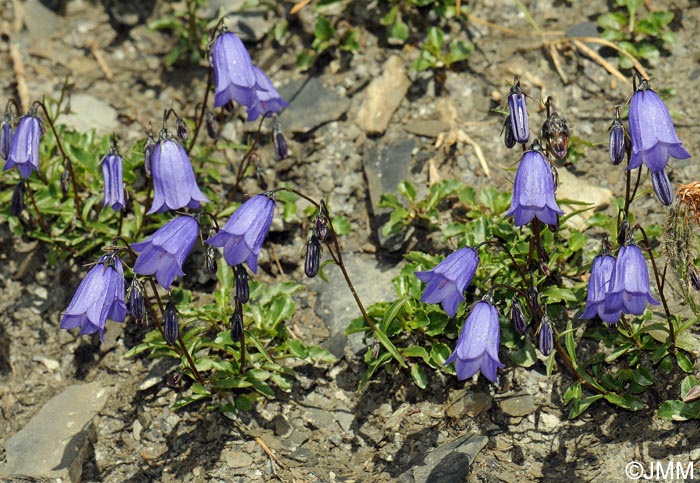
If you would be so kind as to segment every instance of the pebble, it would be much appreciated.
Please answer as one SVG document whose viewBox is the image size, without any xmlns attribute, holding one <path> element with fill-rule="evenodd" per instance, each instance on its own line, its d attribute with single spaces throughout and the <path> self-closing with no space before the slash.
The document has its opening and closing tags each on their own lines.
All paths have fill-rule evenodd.
<svg viewBox="0 0 700 483">
<path fill-rule="evenodd" d="M 231 468 L 245 468 L 250 466 L 253 462 L 253 458 L 246 453 L 234 450 L 225 450 L 221 453 L 227 466 Z"/>
<path fill-rule="evenodd" d="M 403 59 L 393 54 L 383 65 L 382 74 L 371 81 L 364 94 L 362 104 L 356 116 L 356 122 L 367 134 L 381 134 L 386 130 L 394 113 L 404 98 L 411 84 L 406 73 L 405 63 Z"/>
<path fill-rule="evenodd" d="M 540 413 L 539 418 L 539 423 L 537 427 L 541 431 L 549 433 L 553 432 L 558 429 L 560 423 L 560 419 L 556 415 L 548 413 Z"/>
<path fill-rule="evenodd" d="M 521 417 L 532 413 L 538 408 L 535 404 L 533 396 L 528 394 L 524 394 L 501 400 L 500 403 L 501 410 L 507 415 L 515 417 Z"/>
</svg>

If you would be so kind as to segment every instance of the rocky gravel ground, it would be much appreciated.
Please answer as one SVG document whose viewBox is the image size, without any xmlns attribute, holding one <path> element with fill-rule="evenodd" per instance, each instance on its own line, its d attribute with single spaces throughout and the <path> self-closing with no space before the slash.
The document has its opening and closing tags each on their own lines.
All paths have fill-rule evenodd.
<svg viewBox="0 0 700 483">
<path fill-rule="evenodd" d="M 483 482 L 628 481 L 624 467 L 631 461 L 697 462 L 700 458 L 700 430 L 697 422 L 673 423 L 656 418 L 652 410 L 628 413 L 601 405 L 570 422 L 561 397 L 571 375 L 562 371 L 547 379 L 541 362 L 529 370 L 507 366 L 498 385 L 435 375 L 425 390 L 416 388 L 407 374 L 381 374 L 363 391 L 356 390 L 363 370 L 364 341 L 342 334 L 356 310 L 339 274 L 329 270 L 329 282 L 314 281 L 299 298 L 296 325 L 303 337 L 326 346 L 340 358 L 334 366 L 301 366 L 292 392 L 257 404 L 254 411 L 229 417 L 200 405 L 174 412 L 169 407 L 183 395 L 166 383 L 173 368 L 163 361 L 122 357 L 145 333 L 133 325 L 110 325 L 103 341 L 57 328 L 83 270 L 76 260 L 49 266 L 45 246 L 12 237 L 5 225 L 0 226 L 0 449 L 8 466 L 0 468 L 1 482 L 30 481 L 19 478 L 53 461 L 47 472 L 73 482 L 406 482 Z M 515 154 L 506 150 L 498 138 L 503 118 L 491 110 L 503 103 L 508 81 L 518 74 L 526 91 L 537 100 L 552 94 L 576 136 L 591 142 L 562 183 L 574 195 L 563 198 L 598 199 L 602 208 L 623 185 L 622 171 L 609 168 L 605 143 L 613 105 L 626 102 L 632 87 L 610 76 L 598 63 L 572 48 L 567 36 L 591 31 L 591 20 L 608 9 L 606 1 L 526 1 L 531 14 L 550 35 L 535 34 L 513 2 L 473 1 L 469 35 L 477 47 L 464 68 L 448 72 L 443 80 L 428 72 L 416 74 L 408 68 L 419 52 L 390 46 L 369 26 L 372 6 L 352 12 L 361 31 L 361 53 L 325 59 L 308 74 L 295 70 L 295 55 L 313 28 L 313 9 L 306 8 L 290 23 L 293 34 L 283 46 L 268 40 L 267 33 L 291 6 L 288 1 L 250 15 L 232 15 L 233 21 L 252 24 L 248 47 L 292 105 L 281 117 L 293 158 L 265 165 L 268 182 L 290 182 L 314 197 L 327 196 L 333 211 L 350 219 L 353 232 L 342 240 L 350 270 L 366 303 L 392 297 L 390 282 L 401 266 L 401 250 L 421 242 L 407 238 L 401 247 L 379 236 L 383 213 L 375 208 L 379 197 L 405 178 L 424 188 L 434 180 L 455 177 L 478 188 L 510 189 Z M 72 85 L 71 114 L 61 120 L 77 128 L 117 133 L 127 144 L 143 138 L 149 124 L 157 125 L 166 107 L 189 113 L 204 94 L 206 67 L 164 67 L 163 59 L 175 41 L 167 33 L 150 31 L 144 23 L 172 10 L 177 5 L 158 2 L 151 11 L 119 17 L 107 2 L 68 1 L 63 12 L 52 11 L 37 0 L 6 0 L 0 15 L 0 54 L 7 65 L 0 73 L 2 98 L 16 97 L 19 86 L 11 55 L 19 53 L 30 98 L 58 95 L 66 75 Z M 676 183 L 699 179 L 700 131 L 698 76 L 700 8 L 695 0 L 648 2 L 674 11 L 677 41 L 670 53 L 646 66 L 656 84 L 677 91 L 668 106 L 677 114 L 679 135 L 694 158 L 674 162 L 671 177 Z M 304 235 L 299 232 L 273 248 L 296 281 L 304 279 L 300 253 Z M 237 118 L 224 128 L 223 136 L 236 141 L 254 128 Z M 641 206 L 653 221 L 664 219 L 652 192 Z M 564 80 L 544 49 L 556 40 Z M 276 270 L 263 249 L 261 280 L 273 279 Z M 699 465 L 693 477 L 674 477 L 667 481 L 700 481 Z"/>
</svg>

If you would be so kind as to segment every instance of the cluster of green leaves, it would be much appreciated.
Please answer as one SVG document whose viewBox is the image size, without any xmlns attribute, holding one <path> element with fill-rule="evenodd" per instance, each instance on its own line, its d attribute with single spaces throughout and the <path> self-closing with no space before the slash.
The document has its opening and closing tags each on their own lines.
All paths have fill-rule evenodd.
<svg viewBox="0 0 700 483">
<path fill-rule="evenodd" d="M 310 48 L 304 48 L 297 56 L 296 62 L 299 70 L 304 71 L 311 68 L 322 54 L 336 49 L 342 52 L 357 52 L 360 50 L 359 35 L 359 31 L 340 18 L 333 18 L 324 14 L 324 11 L 331 5 L 338 2 L 340 0 L 321 0 L 316 5 L 316 9 L 317 15 L 314 27 L 314 37 L 312 42 Z"/>
<path fill-rule="evenodd" d="M 198 10 L 207 4 L 207 0 L 185 0 L 183 10 L 176 9 L 173 13 L 154 20 L 147 26 L 153 30 L 169 30 L 176 36 L 177 41 L 173 48 L 169 51 L 164 60 L 166 66 L 171 66 L 181 59 L 195 66 L 203 59 L 207 44 L 207 32 L 213 28 L 216 22 L 202 18 L 198 15 Z"/>
<path fill-rule="evenodd" d="M 393 281 L 398 300 L 374 304 L 368 310 L 376 324 L 382 328 L 408 362 L 416 385 L 426 388 L 431 370 L 453 373 L 452 368 L 443 365 L 451 350 L 469 306 L 493 287 L 491 295 L 503 314 L 509 313 L 514 293 L 506 287 L 515 287 L 527 292 L 527 281 L 521 272 L 527 263 L 531 233 L 517 228 L 502 216 L 510 205 L 510 195 L 491 189 L 476 190 L 456 180 L 447 180 L 433 185 L 420 197 L 413 185 L 404 181 L 398 185 L 398 194 L 385 194 L 378 205 L 392 210 L 389 220 L 383 228 L 384 235 L 395 235 L 404 231 L 410 226 L 421 231 L 420 239 L 429 239 L 432 233 L 439 234 L 440 242 L 455 246 L 474 246 L 491 241 L 491 246 L 481 246 L 479 267 L 467 295 L 467 302 L 461 305 L 455 319 L 450 319 L 438 305 L 420 303 L 423 285 L 414 275 L 415 271 L 433 269 L 443 257 L 413 251 L 406 255 L 408 262 Z M 577 417 L 599 399 L 628 410 L 639 410 L 646 406 L 642 394 L 648 390 L 665 384 L 672 376 L 693 371 L 692 355 L 698 342 L 689 330 L 696 320 L 684 321 L 675 316 L 671 321 L 675 335 L 675 346 L 671 341 L 667 322 L 655 320 L 649 310 L 639 318 L 628 317 L 612 330 L 599 321 L 577 321 L 573 318 L 582 312 L 585 304 L 587 279 L 591 261 L 597 253 L 599 244 L 591 242 L 586 234 L 566 222 L 579 211 L 563 216 L 560 229 L 556 233 L 546 230 L 541 233 L 542 246 L 549 256 L 547 264 L 552 276 L 532 274 L 539 299 L 556 328 L 557 350 L 543 361 L 548 374 L 552 373 L 557 360 L 563 361 L 574 378 L 564 396 L 564 402 L 570 405 L 570 417 Z M 529 367 L 539 361 L 533 338 L 536 328 L 531 326 L 525 336 L 516 332 L 507 317 L 501 317 L 501 352 L 511 364 Z M 375 348 L 366 353 L 367 370 L 362 383 L 368 381 L 382 365 L 393 372 L 391 355 Z M 616 236 L 617 222 L 614 217 L 599 213 L 590 218 L 589 225 Z M 668 402 L 661 415 L 677 409 L 670 417 L 679 418 L 690 410 L 679 402 Z M 349 333 L 369 330 L 359 317 L 348 328 Z M 659 226 L 651 226 L 645 231 L 653 240 L 662 233 Z M 622 209 L 623 200 L 615 199 L 616 206 Z M 507 247 L 511 255 L 506 254 L 501 247 Z"/>
<path fill-rule="evenodd" d="M 277 391 L 291 392 L 294 372 L 283 363 L 285 359 L 294 358 L 314 363 L 331 363 L 336 359 L 326 350 L 314 345 L 307 345 L 290 335 L 285 323 L 294 317 L 296 304 L 292 296 L 304 287 L 294 282 L 283 282 L 268 285 L 254 281 L 250 281 L 250 302 L 244 305 L 245 335 L 243 349 L 240 341 L 233 341 L 231 337 L 230 319 L 233 314 L 234 275 L 231 267 L 221 262 L 217 270 L 218 285 L 212 301 L 200 306 L 192 304 L 192 293 L 186 290 L 177 290 L 173 295 L 177 303 L 183 339 L 199 373 L 206 379 L 207 385 L 195 382 L 188 393 L 174 404 L 174 409 L 180 408 L 197 401 L 208 402 L 209 407 L 227 413 L 234 413 L 238 410 L 251 410 L 258 397 L 274 398 Z M 180 371 L 195 380 L 187 360 L 167 344 L 159 330 L 154 329 L 145 336 L 143 342 L 130 349 L 127 355 L 132 357 L 147 351 L 150 358 L 173 358 L 180 361 Z M 242 349 L 245 357 L 242 365 Z"/>
<path fill-rule="evenodd" d="M 615 0 L 615 4 L 620 10 L 601 14 L 597 19 L 597 24 L 602 30 L 601 36 L 606 39 L 615 42 L 624 50 L 638 59 L 649 60 L 660 56 L 660 49 L 668 49 L 675 41 L 675 36 L 669 27 L 674 18 L 674 12 L 663 10 L 648 11 L 645 15 L 639 15 L 639 10 L 644 4 L 644 0 Z M 633 67 L 631 59 L 621 54 L 619 58 L 620 68 L 629 69 Z"/>
</svg>

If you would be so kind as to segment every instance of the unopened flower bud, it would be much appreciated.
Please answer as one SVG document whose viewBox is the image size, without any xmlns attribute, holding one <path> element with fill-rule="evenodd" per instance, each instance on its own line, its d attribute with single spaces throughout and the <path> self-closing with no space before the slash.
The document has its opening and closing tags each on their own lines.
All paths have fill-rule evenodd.
<svg viewBox="0 0 700 483">
<path fill-rule="evenodd" d="M 218 266 L 216 258 L 216 252 L 214 248 L 210 245 L 206 245 L 205 268 L 208 273 L 216 273 Z"/>
<path fill-rule="evenodd" d="M 60 183 L 61 190 L 63 198 L 67 197 L 69 192 L 70 184 L 70 173 L 68 169 L 64 168 L 61 174 Z"/>
<path fill-rule="evenodd" d="M 688 272 L 688 276 L 690 283 L 694 290 L 700 291 L 700 272 L 695 265 L 690 265 Z"/>
<path fill-rule="evenodd" d="M 512 132 L 516 142 L 522 144 L 527 143 L 529 139 L 529 133 L 528 116 L 526 106 L 526 96 L 521 90 L 518 77 L 516 76 L 508 97 L 508 103 L 511 121 Z"/>
<path fill-rule="evenodd" d="M 238 301 L 242 304 L 247 303 L 249 299 L 249 282 L 248 284 L 249 277 L 247 271 L 243 265 L 239 264 L 234 267 L 235 283 L 235 296 Z"/>
<path fill-rule="evenodd" d="M 617 238 L 617 241 L 618 245 L 622 246 L 626 244 L 627 238 L 629 231 L 630 228 L 629 223 L 627 219 L 624 219 L 621 224 Z"/>
<path fill-rule="evenodd" d="M 315 227 L 314 227 L 316 235 L 320 241 L 326 241 L 328 234 L 328 229 L 329 221 L 326 215 L 321 212 L 316 218 L 315 223 Z"/>
<path fill-rule="evenodd" d="M 520 301 L 514 297 L 512 301 L 510 315 L 511 322 L 517 332 L 521 334 L 525 334 L 527 330 L 527 322 L 525 319 Z"/>
<path fill-rule="evenodd" d="M 311 278 L 315 277 L 318 273 L 320 265 L 321 245 L 319 240 L 315 235 L 311 235 L 306 243 L 305 266 L 305 273 L 307 277 Z"/>
<path fill-rule="evenodd" d="M 287 143 L 283 132 L 281 126 L 278 122 L 274 122 L 272 129 L 273 142 L 277 159 L 281 161 L 285 159 L 289 156 Z"/>
<path fill-rule="evenodd" d="M 215 117 L 211 111 L 207 110 L 205 116 L 205 122 L 208 136 L 215 141 L 217 139 L 219 130 L 218 127 L 218 123 Z"/>
<path fill-rule="evenodd" d="M 658 199 L 666 206 L 670 206 L 673 202 L 674 197 L 673 194 L 672 185 L 664 168 L 662 170 L 651 173 L 652 184 Z"/>
<path fill-rule="evenodd" d="M 0 156 L 3 160 L 7 160 L 9 154 L 13 139 L 13 131 L 11 121 L 11 114 L 5 114 L 2 121 L 0 129 Z"/>
<path fill-rule="evenodd" d="M 623 123 L 619 117 L 619 108 L 617 115 L 618 115 L 611 125 L 609 132 L 609 156 L 611 161 L 614 165 L 618 165 L 623 161 L 626 151 L 626 143 Z"/>
<path fill-rule="evenodd" d="M 554 346 L 553 341 L 553 330 L 549 318 L 545 315 L 542 320 L 540 328 L 539 337 L 539 342 L 538 347 L 540 351 L 545 357 L 550 355 L 553 350 Z"/>
<path fill-rule="evenodd" d="M 258 166 L 256 169 L 256 176 L 258 183 L 258 185 L 262 191 L 267 191 L 268 189 L 268 184 L 265 178 L 264 173 L 264 169 Z"/>
<path fill-rule="evenodd" d="M 187 128 L 185 123 L 181 118 L 177 118 L 176 123 L 176 130 L 178 138 L 184 142 L 187 141 L 188 137 L 188 133 Z"/>
<path fill-rule="evenodd" d="M 237 342 L 241 342 L 243 335 L 243 317 L 242 306 L 240 303 L 236 303 L 236 308 L 230 319 L 231 328 L 230 333 L 232 341 Z"/>
<path fill-rule="evenodd" d="M 24 179 L 21 179 L 15 186 L 12 196 L 11 203 L 11 212 L 14 216 L 19 217 L 24 208 L 24 196 L 25 190 Z"/>
<path fill-rule="evenodd" d="M 144 166 L 146 174 L 149 178 L 151 175 L 151 161 L 153 153 L 157 143 L 155 139 L 150 132 L 145 145 L 144 152 Z"/>
<path fill-rule="evenodd" d="M 510 149 L 514 147 L 516 143 L 511 122 L 511 118 L 510 113 L 506 118 L 503 126 L 504 138 L 504 143 L 507 148 Z"/>
<path fill-rule="evenodd" d="M 163 331 L 165 340 L 170 344 L 175 344 L 178 339 L 179 333 L 177 310 L 175 303 L 171 297 L 166 306 L 163 316 Z"/>
<path fill-rule="evenodd" d="M 559 115 L 556 111 L 551 95 L 546 101 L 548 116 L 542 127 L 542 135 L 551 153 L 558 159 L 563 159 L 568 153 L 570 137 L 568 122 L 565 118 Z"/>
<path fill-rule="evenodd" d="M 128 311 L 137 323 L 145 317 L 146 310 L 144 296 L 144 287 L 140 280 L 136 277 L 134 277 L 129 287 L 128 300 Z"/>
</svg>

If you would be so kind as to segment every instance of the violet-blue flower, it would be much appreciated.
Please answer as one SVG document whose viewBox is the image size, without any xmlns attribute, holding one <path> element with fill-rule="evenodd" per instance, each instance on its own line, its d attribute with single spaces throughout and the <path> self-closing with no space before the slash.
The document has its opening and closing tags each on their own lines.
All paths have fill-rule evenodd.
<svg viewBox="0 0 700 483">
<path fill-rule="evenodd" d="M 144 241 L 132 244 L 131 248 L 136 252 L 140 252 L 134 266 L 134 272 L 143 275 L 155 275 L 157 281 L 167 291 L 176 277 L 184 276 L 182 265 L 194 246 L 199 234 L 199 225 L 195 218 L 188 216 L 181 216 L 172 220 L 159 229 Z"/>
<path fill-rule="evenodd" d="M 256 78 L 251 58 L 243 43 L 238 36 L 231 32 L 225 31 L 220 34 L 215 41 L 212 51 L 211 58 L 215 82 L 215 98 L 214 103 L 215 107 L 221 107 L 233 100 L 247 107 L 252 106 L 256 100 Z"/>
<path fill-rule="evenodd" d="M 256 80 L 255 90 L 256 98 L 252 104 L 247 106 L 248 122 L 253 121 L 260 116 L 270 112 L 279 113 L 283 108 L 287 107 L 288 103 L 282 99 L 269 78 L 259 67 L 252 65 Z"/>
<path fill-rule="evenodd" d="M 9 151 L 6 163 L 3 170 L 8 170 L 16 166 L 22 178 L 27 179 L 33 170 L 39 172 L 39 145 L 42 134 L 42 128 L 40 120 L 35 111 L 30 111 L 27 115 L 23 116 L 20 120 L 15 131 Z"/>
<path fill-rule="evenodd" d="M 3 160 L 7 160 L 9 154 L 13 139 L 14 132 L 12 126 L 12 118 L 11 114 L 5 114 L 1 123 L 0 124 L 0 158 Z"/>
<path fill-rule="evenodd" d="M 449 255 L 432 270 L 415 272 L 416 276 L 427 285 L 422 297 L 421 301 L 425 303 L 441 303 L 444 311 L 451 317 L 455 316 L 459 303 L 465 299 L 463 293 L 473 278 L 479 262 L 479 256 L 470 246 L 457 250 Z"/>
<path fill-rule="evenodd" d="M 623 160 L 627 150 L 624 126 L 620 117 L 620 110 L 619 106 L 616 106 L 616 117 L 610 127 L 609 132 L 609 156 L 613 165 L 619 165 Z"/>
<path fill-rule="evenodd" d="M 120 259 L 116 256 L 104 255 L 92 268 L 81 282 L 76 291 L 71 302 L 62 317 L 60 324 L 61 329 L 71 329 L 80 326 L 80 334 L 91 334 L 99 331 L 102 340 L 107 318 L 116 322 L 124 322 L 126 316 L 125 289 L 123 269 Z"/>
<path fill-rule="evenodd" d="M 223 248 L 226 263 L 233 267 L 245 261 L 253 273 L 257 273 L 259 252 L 268 233 L 273 217 L 275 204 L 272 192 L 266 192 L 252 197 L 242 204 L 233 214 L 221 230 L 205 241 L 209 244 L 216 247 Z"/>
<path fill-rule="evenodd" d="M 486 301 L 480 301 L 474 307 L 465 322 L 454 350 L 445 365 L 455 361 L 455 367 L 459 380 L 470 378 L 480 370 L 484 376 L 493 383 L 497 383 L 497 369 L 504 367 L 498 357 L 500 341 L 500 328 L 498 311 L 495 306 Z"/>
<path fill-rule="evenodd" d="M 201 204 L 209 201 L 199 188 L 196 181 L 194 171 L 190 160 L 183 146 L 177 141 L 171 138 L 165 129 L 161 134 L 161 140 L 154 146 L 150 161 L 150 167 L 154 185 L 154 197 L 152 206 L 147 214 L 163 212 L 170 210 L 176 210 L 184 207 L 191 208 L 198 208 Z"/>
<path fill-rule="evenodd" d="M 615 258 L 607 253 L 596 256 L 593 262 L 588 283 L 588 290 L 586 307 L 580 319 L 591 319 L 598 315 L 600 319 L 609 324 L 616 324 L 621 316 L 622 310 L 618 309 L 610 311 L 606 307 L 605 303 L 610 285 L 611 278 L 615 263 Z"/>
<path fill-rule="evenodd" d="M 110 206 L 115 211 L 123 210 L 125 207 L 125 200 L 123 178 L 123 161 L 122 157 L 114 147 L 101 161 L 104 181 L 104 207 Z"/>
<path fill-rule="evenodd" d="M 672 184 L 665 169 L 651 172 L 652 185 L 658 199 L 666 206 L 670 206 L 673 202 L 674 198 Z"/>
<path fill-rule="evenodd" d="M 676 133 L 669 111 L 660 96 L 649 87 L 648 81 L 644 79 L 640 83 L 636 91 L 631 98 L 628 117 L 630 138 L 632 143 L 632 153 L 628 169 L 638 168 L 643 163 L 653 172 L 659 171 L 665 168 L 670 156 L 679 159 L 685 159 L 691 156 L 682 145 Z"/>
<path fill-rule="evenodd" d="M 513 137 L 517 143 L 523 144 L 528 142 L 529 138 L 529 132 L 528 115 L 526 107 L 526 96 L 522 91 L 520 86 L 519 79 L 516 77 L 513 85 L 508 96 L 508 102 L 512 132 Z"/>
<path fill-rule="evenodd" d="M 605 301 L 605 312 L 613 312 L 619 310 L 627 314 L 642 315 L 648 303 L 655 305 L 660 304 L 651 294 L 648 270 L 644 256 L 638 246 L 631 244 L 626 246 L 621 246 L 611 275 L 610 284 Z"/>
<path fill-rule="evenodd" d="M 539 143 L 534 141 L 530 151 L 524 153 L 515 176 L 513 193 L 511 206 L 505 216 L 514 216 L 515 226 L 521 226 L 527 224 L 535 218 L 548 225 L 557 225 L 557 215 L 563 214 L 556 201 L 554 191 L 554 179 L 550 164 L 541 152 Z"/>
</svg>

